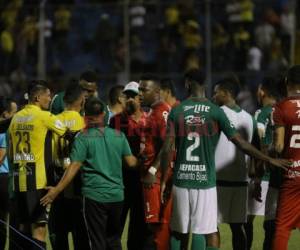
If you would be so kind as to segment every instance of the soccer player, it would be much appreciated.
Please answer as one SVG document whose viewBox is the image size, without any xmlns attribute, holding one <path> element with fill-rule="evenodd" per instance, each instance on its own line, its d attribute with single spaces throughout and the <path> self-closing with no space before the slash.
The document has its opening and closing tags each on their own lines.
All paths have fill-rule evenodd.
<svg viewBox="0 0 300 250">
<path fill-rule="evenodd" d="M 123 180 L 125 188 L 124 191 L 124 205 L 121 218 L 122 228 L 124 228 L 128 213 L 130 211 L 128 231 L 127 242 L 127 246 L 128 250 L 137 250 L 144 249 L 145 242 L 145 238 L 147 234 L 147 229 L 144 217 L 144 208 L 141 178 L 139 169 L 130 169 L 123 165 Z M 125 109 L 122 113 L 118 114 L 111 118 L 110 123 L 110 127 L 122 131 L 127 138 L 130 147 L 134 156 L 138 157 L 141 152 L 140 146 L 143 136 L 146 119 L 146 114 L 142 109 L 139 94 L 139 84 L 136 82 L 129 82 L 124 88 L 123 92 L 126 97 L 126 102 Z"/>
<path fill-rule="evenodd" d="M 17 214 L 22 225 L 30 225 L 32 230 L 31 235 L 33 239 L 33 243 L 27 249 L 37 249 L 46 248 L 46 226 L 48 219 L 48 215 L 49 209 L 40 205 L 39 200 L 46 192 L 45 188 L 49 183 L 49 165 L 52 159 L 51 154 L 51 140 L 50 131 L 62 135 L 66 132 L 66 128 L 58 118 L 47 111 L 51 100 L 50 94 L 50 90 L 45 86 L 45 82 L 41 81 L 32 82 L 32 86 L 29 91 L 29 103 L 20 111 L 15 114 L 12 120 L 9 128 L 10 148 L 10 160 L 13 165 L 14 189 L 18 209 Z"/>
<path fill-rule="evenodd" d="M 123 93 L 124 86 L 120 85 L 115 85 L 117 86 L 114 86 L 109 90 L 108 97 L 109 102 L 108 106 L 109 116 L 109 120 L 115 115 L 120 113 L 124 110 L 125 104 L 125 96 Z"/>
<path fill-rule="evenodd" d="M 234 250 L 246 250 L 247 241 L 244 229 L 244 225 L 247 221 L 248 203 L 248 172 L 247 168 L 248 158 L 245 153 L 239 150 L 234 143 L 229 140 L 224 133 L 221 133 L 216 149 L 215 156 L 215 162 L 217 178 L 218 213 L 218 223 L 228 223 L 230 226 L 232 234 L 232 245 Z M 214 97 L 215 102 L 218 104 L 225 113 L 231 123 L 240 133 L 246 141 L 251 142 L 256 129 L 256 124 L 251 115 L 237 105 L 236 98 L 240 90 L 239 85 L 229 78 L 226 78 L 216 83 Z"/>
<path fill-rule="evenodd" d="M 0 133 L 0 218 L 2 221 L 0 224 L 0 250 L 5 250 L 6 236 L 7 226 L 2 222 L 7 222 L 9 209 L 9 169 L 7 157 L 7 138 L 6 133 Z M 5 119 L 11 118 L 17 111 L 17 104 L 12 100 L 4 97 L 0 97 L 0 120 Z"/>
<path fill-rule="evenodd" d="M 255 215 L 261 216 L 265 215 L 264 227 L 265 231 L 264 250 L 270 250 L 273 237 L 275 230 L 275 221 L 277 202 L 279 184 L 277 182 L 279 169 L 275 168 L 270 168 L 265 164 L 264 168 L 259 169 L 255 168 L 249 190 L 248 222 L 245 226 L 247 237 L 247 249 L 251 249 L 253 237 L 253 222 Z M 276 78 L 266 77 L 258 87 L 257 92 L 257 98 L 258 102 L 262 107 L 256 111 L 255 116 L 256 122 L 257 120 L 258 133 L 260 140 L 260 149 L 268 155 L 271 150 L 273 139 L 273 128 L 271 116 L 274 105 L 280 97 L 279 88 Z"/>
<path fill-rule="evenodd" d="M 160 199 L 160 181 L 161 173 L 158 165 L 160 163 L 155 161 L 160 151 L 164 141 L 166 132 L 166 123 L 168 115 L 170 111 L 170 106 L 166 103 L 160 100 L 160 87 L 159 80 L 156 76 L 144 74 L 141 79 L 139 89 L 143 105 L 150 108 L 150 110 L 147 116 L 145 128 L 144 141 L 142 144 L 144 148 L 142 152 L 146 158 L 142 167 L 141 173 L 141 177 L 143 184 L 145 219 L 149 229 L 152 233 L 148 234 L 147 241 L 153 248 L 160 250 L 168 250 L 169 232 L 169 225 L 171 210 L 171 198 L 167 199 L 164 205 L 161 204 Z"/>
<path fill-rule="evenodd" d="M 177 101 L 174 84 L 172 80 L 168 78 L 163 78 L 165 79 L 161 79 L 160 84 L 160 94 L 162 99 L 172 107 L 178 106 L 180 102 L 178 99 Z"/>
<path fill-rule="evenodd" d="M 300 228 L 300 141 L 300 119 L 299 121 L 300 113 L 300 65 L 295 65 L 290 68 L 287 73 L 286 79 L 287 95 L 288 97 L 277 103 L 274 107 L 273 116 L 273 120 L 275 128 L 274 144 L 276 152 L 280 154 L 287 159 L 291 159 L 293 163 L 284 174 L 283 182 L 280 188 L 276 219 L 276 227 L 272 250 L 286 250 L 288 247 L 288 241 L 292 230 L 296 228 Z"/>
<path fill-rule="evenodd" d="M 98 96 L 98 91 L 97 93 L 98 88 L 97 85 L 98 77 L 96 73 L 93 71 L 89 70 L 84 72 L 80 75 L 79 82 L 80 86 L 88 92 L 88 93 L 87 97 Z M 50 105 L 50 109 L 51 113 L 55 114 L 55 115 L 60 113 L 64 111 L 64 102 L 63 97 L 65 92 L 63 91 L 62 91 L 58 93 L 52 98 L 52 100 Z M 108 124 L 109 113 L 106 106 L 105 107 L 105 112 L 106 114 L 104 120 L 105 124 Z"/>
<path fill-rule="evenodd" d="M 211 250 L 220 248 L 217 233 L 217 197 L 216 184 L 215 161 L 214 152 L 219 138 L 220 130 L 234 143 L 243 151 L 277 166 L 282 167 L 290 165 L 290 161 L 270 158 L 259 151 L 241 137 L 230 123 L 223 110 L 205 98 L 205 88 L 203 75 L 197 71 L 191 71 L 186 74 L 186 78 L 185 85 L 189 93 L 189 98 L 184 101 L 178 106 L 172 109 L 168 121 L 167 135 L 162 148 L 161 157 L 162 181 L 168 171 L 169 163 L 172 158 L 172 151 L 174 144 L 177 152 L 173 178 L 173 207 L 171 223 L 172 236 L 171 239 L 171 250 L 187 249 L 187 246 L 189 233 L 192 232 L 192 249 L 195 250 L 207 249 Z M 165 180 L 161 184 L 161 192 L 162 200 L 164 200 L 165 190 Z M 204 235 L 206 235 L 207 240 L 206 244 Z"/>
<path fill-rule="evenodd" d="M 118 250 L 122 249 L 121 245 L 120 234 L 121 230 L 120 219 L 124 195 L 122 177 L 122 158 L 130 168 L 137 165 L 137 160 L 132 154 L 125 136 L 122 132 L 114 130 L 103 125 L 104 109 L 104 104 L 97 98 L 93 97 L 88 99 L 85 105 L 85 111 L 86 129 L 77 135 L 72 148 L 71 157 L 71 164 L 67 169 L 63 177 L 56 187 L 49 188 L 49 192 L 41 199 L 41 203 L 45 206 L 52 202 L 65 188 L 75 176 L 81 167 L 82 173 L 83 212 L 89 237 L 90 249 L 93 250 L 107 249 Z"/>
<path fill-rule="evenodd" d="M 73 237 L 74 249 L 88 249 L 88 240 L 87 233 L 85 229 L 83 217 L 81 212 L 80 187 L 80 175 L 78 177 L 61 196 L 51 205 L 48 229 L 49 228 L 50 239 L 53 250 L 69 249 L 68 238 L 68 233 L 71 232 Z M 71 82 L 65 92 L 64 98 L 65 110 L 56 116 L 72 133 L 78 132 L 84 128 L 84 120 L 80 113 L 84 107 L 86 92 L 77 82 Z M 70 162 L 69 148 L 71 147 L 71 142 L 65 138 L 54 135 L 53 142 L 54 151 L 53 156 L 56 173 L 57 178 L 61 178 L 66 167 L 67 168 Z"/>
</svg>

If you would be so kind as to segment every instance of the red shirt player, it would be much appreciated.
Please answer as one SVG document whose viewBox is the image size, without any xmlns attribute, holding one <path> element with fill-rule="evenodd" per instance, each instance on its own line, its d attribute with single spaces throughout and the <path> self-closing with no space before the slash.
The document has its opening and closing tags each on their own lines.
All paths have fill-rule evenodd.
<svg viewBox="0 0 300 250">
<path fill-rule="evenodd" d="M 275 126 L 275 148 L 278 153 L 281 153 L 284 158 L 290 159 L 293 163 L 284 174 L 284 180 L 280 190 L 276 221 L 276 228 L 275 237 L 273 243 L 273 250 L 287 250 L 289 237 L 292 230 L 296 228 L 300 228 L 300 65 L 296 65 L 289 69 L 287 78 L 287 87 L 288 97 L 277 104 L 275 107 L 273 115 L 273 119 Z"/>
<path fill-rule="evenodd" d="M 142 171 L 141 177 L 144 184 L 143 193 L 144 191 L 145 220 L 153 234 L 148 237 L 153 239 L 157 250 L 169 250 L 169 235 L 170 237 L 169 225 L 171 213 L 171 199 L 168 199 L 162 206 L 160 196 L 160 180 L 161 174 L 159 169 L 161 169 L 155 165 L 160 164 L 156 160 L 164 141 L 166 134 L 166 128 L 167 118 L 171 108 L 168 104 L 160 100 L 160 88 L 158 80 L 153 76 L 144 76 L 140 82 L 139 90 L 141 95 L 143 105 L 148 106 L 150 110 L 146 119 L 146 124 L 144 142 L 144 148 L 143 153 L 146 158 Z"/>
</svg>

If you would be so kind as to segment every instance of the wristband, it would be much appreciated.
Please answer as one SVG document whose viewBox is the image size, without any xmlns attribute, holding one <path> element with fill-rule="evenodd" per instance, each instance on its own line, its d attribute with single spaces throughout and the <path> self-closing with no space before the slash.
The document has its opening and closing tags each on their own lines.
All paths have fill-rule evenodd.
<svg viewBox="0 0 300 250">
<path fill-rule="evenodd" d="M 155 167 L 151 166 L 148 170 L 148 172 L 154 176 L 155 176 L 155 175 L 157 171 L 157 169 Z"/>
</svg>

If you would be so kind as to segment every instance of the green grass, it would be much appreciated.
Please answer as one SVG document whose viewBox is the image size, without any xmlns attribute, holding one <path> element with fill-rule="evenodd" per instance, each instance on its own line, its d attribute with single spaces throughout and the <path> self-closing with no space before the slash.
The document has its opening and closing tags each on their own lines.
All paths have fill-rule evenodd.
<svg viewBox="0 0 300 250">
<path fill-rule="evenodd" d="M 256 217 L 254 223 L 254 238 L 252 248 L 252 250 L 261 250 L 262 248 L 263 241 L 264 237 L 264 231 L 262 226 L 263 224 L 263 217 Z M 231 233 L 229 228 L 228 225 L 224 224 L 220 225 L 221 241 L 221 250 L 230 250 L 232 249 L 231 238 Z M 290 239 L 289 244 L 289 250 L 300 250 L 300 234 L 299 230 L 294 230 Z M 127 232 L 127 225 L 126 223 L 126 227 L 122 236 L 122 240 L 123 250 L 127 250 L 126 244 Z M 71 245 L 71 249 L 73 249 L 72 244 L 72 239 L 73 238 L 69 237 L 70 245 Z M 47 249 L 50 250 L 52 249 L 48 240 L 47 247 Z"/>
</svg>

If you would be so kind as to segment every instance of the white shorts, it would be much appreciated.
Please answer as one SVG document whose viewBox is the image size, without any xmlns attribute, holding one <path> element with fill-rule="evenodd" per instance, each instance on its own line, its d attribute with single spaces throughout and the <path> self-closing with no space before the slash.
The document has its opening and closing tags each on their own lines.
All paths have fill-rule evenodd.
<svg viewBox="0 0 300 250">
<path fill-rule="evenodd" d="M 261 198 L 262 202 L 260 202 L 251 197 L 254 186 L 254 183 L 249 183 L 249 191 L 248 210 L 248 214 L 251 215 L 264 216 L 265 214 L 265 210 L 266 198 L 269 185 L 269 182 L 267 181 L 262 181 L 261 184 L 262 191 L 261 192 Z"/>
<path fill-rule="evenodd" d="M 190 232 L 196 234 L 208 234 L 212 233 L 217 232 L 217 193 L 215 187 L 207 189 L 189 189 L 177 187 L 174 184 L 173 189 L 173 207 L 171 221 L 171 229 L 174 231 L 185 234 Z"/>
<path fill-rule="evenodd" d="M 269 187 L 266 198 L 265 213 L 265 220 L 275 220 L 276 216 L 277 207 L 277 203 L 279 194 L 279 190 L 277 188 Z"/>
<path fill-rule="evenodd" d="M 217 186 L 218 202 L 218 223 L 247 223 L 247 209 L 248 191 L 248 187 L 246 186 L 233 187 Z"/>
</svg>

